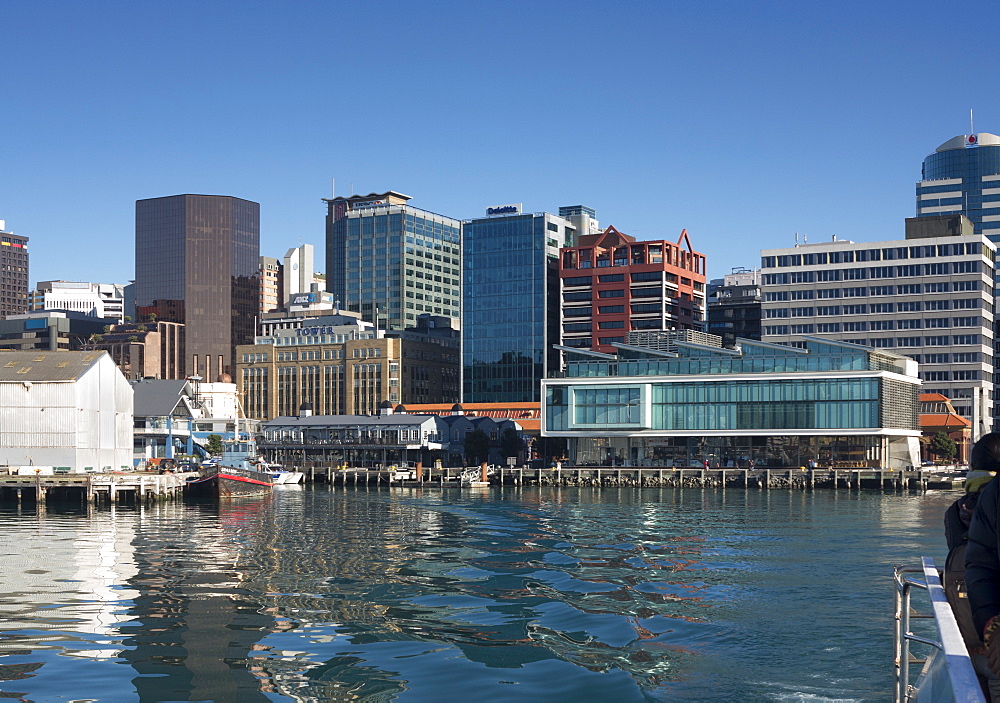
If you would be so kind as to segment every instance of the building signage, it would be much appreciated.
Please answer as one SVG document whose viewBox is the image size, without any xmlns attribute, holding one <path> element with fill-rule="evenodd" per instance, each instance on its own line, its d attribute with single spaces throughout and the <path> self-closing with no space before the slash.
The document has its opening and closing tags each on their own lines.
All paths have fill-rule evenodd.
<svg viewBox="0 0 1000 703">
<path fill-rule="evenodd" d="M 302 293 L 291 296 L 290 304 L 294 306 L 307 305 L 316 302 L 316 297 L 315 293 Z"/>
<path fill-rule="evenodd" d="M 513 214 L 521 214 L 522 205 L 519 203 L 517 204 L 510 204 L 487 208 L 487 214 L 490 215 Z"/>
<path fill-rule="evenodd" d="M 352 210 L 357 210 L 357 209 L 373 207 L 386 204 L 385 200 L 375 200 L 371 201 L 367 201 L 358 203 L 352 203 Z"/>
<path fill-rule="evenodd" d="M 336 328 L 332 326 L 325 326 L 321 327 L 304 327 L 297 330 L 298 336 L 316 336 L 336 334 Z"/>
</svg>

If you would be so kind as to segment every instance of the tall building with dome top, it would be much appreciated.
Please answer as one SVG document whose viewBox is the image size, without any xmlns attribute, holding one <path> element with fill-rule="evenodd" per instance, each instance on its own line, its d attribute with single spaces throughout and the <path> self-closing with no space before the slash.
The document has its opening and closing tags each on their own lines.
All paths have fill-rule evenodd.
<svg viewBox="0 0 1000 703">
<path fill-rule="evenodd" d="M 994 242 L 1000 241 L 1000 137 L 990 132 L 957 136 L 945 142 L 923 160 L 922 179 L 916 185 L 916 213 L 918 217 L 963 214 L 973 223 L 975 234 L 985 234 Z"/>
</svg>

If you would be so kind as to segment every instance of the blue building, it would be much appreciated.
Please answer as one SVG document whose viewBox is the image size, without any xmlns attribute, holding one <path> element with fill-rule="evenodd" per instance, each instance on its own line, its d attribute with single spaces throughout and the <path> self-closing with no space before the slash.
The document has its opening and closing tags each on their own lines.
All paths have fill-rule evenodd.
<svg viewBox="0 0 1000 703">
<path fill-rule="evenodd" d="M 461 224 L 458 220 L 415 208 L 407 204 L 411 197 L 392 191 L 384 193 L 324 199 L 328 206 L 326 226 L 326 264 L 327 288 L 342 309 L 361 313 L 362 318 L 388 330 L 403 330 L 417 326 L 417 318 L 422 314 L 451 318 L 456 324 L 460 316 L 461 294 Z"/>
<path fill-rule="evenodd" d="M 486 217 L 463 221 L 463 304 L 462 327 L 463 353 L 463 403 L 540 401 L 540 382 L 548 370 L 558 367 L 558 351 L 553 348 L 560 341 L 559 248 L 574 245 L 578 235 L 594 233 L 598 230 L 594 210 L 583 206 L 560 208 L 560 215 L 545 213 L 523 213 L 519 204 L 488 208 Z"/>
<path fill-rule="evenodd" d="M 757 467 L 802 467 L 813 461 L 822 466 L 899 468 L 919 464 L 918 392 L 917 363 L 909 358 L 848 343 L 803 336 L 804 349 L 739 338 L 736 350 L 675 341 L 672 352 L 619 344 L 614 355 L 566 347 L 565 377 L 545 379 L 542 436 L 567 438 L 569 461 L 578 465 L 683 466 L 701 465 L 747 467 L 752 460 Z"/>
<path fill-rule="evenodd" d="M 986 234 L 993 241 L 1000 241 L 1000 136 L 988 133 L 955 136 L 937 148 L 935 152 L 924 159 L 922 167 L 922 179 L 916 186 L 916 213 L 918 217 L 936 215 L 963 214 L 973 223 L 975 234 Z"/>
</svg>

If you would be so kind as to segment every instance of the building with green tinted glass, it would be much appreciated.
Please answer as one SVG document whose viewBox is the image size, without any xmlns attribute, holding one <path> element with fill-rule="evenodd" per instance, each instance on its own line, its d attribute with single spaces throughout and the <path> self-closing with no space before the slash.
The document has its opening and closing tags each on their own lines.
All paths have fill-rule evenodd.
<svg viewBox="0 0 1000 703">
<path fill-rule="evenodd" d="M 711 466 L 797 467 L 815 462 L 819 466 L 901 468 L 919 463 L 918 393 L 917 363 L 908 358 L 847 343 L 805 336 L 803 349 L 743 339 L 735 350 L 680 341 L 673 342 L 672 352 L 617 343 L 617 355 L 567 348 L 564 375 L 543 380 L 542 436 L 567 438 L 569 461 L 575 465 L 690 466 L 709 461 Z"/>
<path fill-rule="evenodd" d="M 328 207 L 326 226 L 326 290 L 333 294 L 339 308 L 360 313 L 364 319 L 388 330 L 403 330 L 417 326 L 417 317 L 423 314 L 451 318 L 453 327 L 457 325 L 461 312 L 461 223 L 457 220 L 413 207 L 407 204 L 411 197 L 392 191 L 325 199 Z"/>
</svg>

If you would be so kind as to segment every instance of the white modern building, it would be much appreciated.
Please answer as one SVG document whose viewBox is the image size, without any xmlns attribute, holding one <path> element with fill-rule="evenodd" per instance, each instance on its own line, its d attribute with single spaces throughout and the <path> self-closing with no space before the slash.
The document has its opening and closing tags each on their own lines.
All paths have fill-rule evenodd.
<svg viewBox="0 0 1000 703">
<path fill-rule="evenodd" d="M 133 399 L 130 384 L 106 352 L 82 351 L 11 351 L 0 354 L 0 466 L 57 466 L 98 471 L 118 470 L 132 466 Z"/>
<path fill-rule="evenodd" d="M 993 425 L 994 265 L 996 246 L 985 235 L 973 234 L 971 222 L 959 216 L 939 218 L 912 218 L 907 221 L 907 239 L 861 243 L 836 239 L 762 251 L 762 341 L 795 345 L 799 335 L 812 335 L 860 344 L 902 355 L 918 361 L 924 392 L 940 393 L 952 399 L 956 410 L 973 422 L 974 436 L 990 431 Z"/>
<path fill-rule="evenodd" d="M 56 310 L 82 313 L 92 317 L 111 319 L 117 324 L 124 322 L 124 285 L 116 284 L 64 281 L 39 281 L 31 295 L 31 310 Z"/>
<path fill-rule="evenodd" d="M 315 279 L 314 262 L 314 247 L 310 244 L 304 244 L 298 247 L 289 249 L 286 253 L 283 262 L 282 294 L 281 305 L 285 305 L 293 295 L 310 292 Z"/>
</svg>

